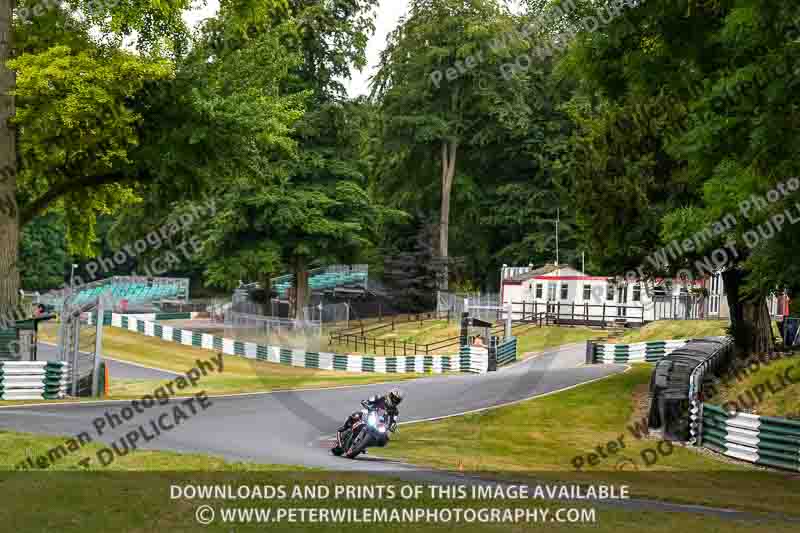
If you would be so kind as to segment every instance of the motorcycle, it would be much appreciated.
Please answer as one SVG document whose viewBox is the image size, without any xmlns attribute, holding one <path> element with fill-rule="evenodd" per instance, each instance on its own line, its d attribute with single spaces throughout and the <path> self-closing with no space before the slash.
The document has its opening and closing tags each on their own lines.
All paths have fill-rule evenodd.
<svg viewBox="0 0 800 533">
<path fill-rule="evenodd" d="M 389 432 L 396 432 L 396 424 L 387 425 L 388 416 L 385 410 L 381 408 L 369 407 L 365 405 L 361 412 L 361 418 L 353 424 L 351 428 L 344 432 L 337 432 L 337 443 L 331 450 L 332 455 L 343 456 L 351 459 L 355 458 L 369 447 L 385 447 L 389 440 Z"/>
</svg>

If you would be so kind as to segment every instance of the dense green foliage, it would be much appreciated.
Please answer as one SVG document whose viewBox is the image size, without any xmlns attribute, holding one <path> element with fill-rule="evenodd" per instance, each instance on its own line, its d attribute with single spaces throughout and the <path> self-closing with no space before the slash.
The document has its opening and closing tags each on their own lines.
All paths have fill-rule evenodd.
<svg viewBox="0 0 800 533">
<path fill-rule="evenodd" d="M 762 209 L 742 210 L 742 205 L 797 176 L 800 7 L 790 2 L 714 0 L 529 0 L 515 13 L 502 0 L 411 0 L 408 13 L 388 38 L 368 98 L 348 99 L 343 83 L 355 68 L 364 68 L 377 0 L 231 0 L 192 33 L 179 19 L 188 2 L 115 2 L 92 14 L 93 32 L 66 11 L 55 8 L 37 17 L 37 25 L 18 20 L 16 57 L 20 168 L 17 193 L 25 229 L 22 255 L 25 285 L 36 288 L 61 281 L 60 264 L 102 253 L 138 238 L 212 196 L 221 208 L 168 240 L 169 249 L 192 237 L 203 243 L 202 252 L 185 258 L 173 271 L 193 274 L 206 285 L 226 289 L 291 271 L 302 286 L 308 269 L 333 262 L 367 262 L 392 285 L 410 287 L 407 300 L 418 306 L 433 279 L 447 271 L 451 286 L 496 290 L 500 265 L 544 264 L 556 258 L 555 220 L 560 217 L 559 261 L 578 266 L 585 251 L 588 273 L 654 279 L 685 272 L 696 278 L 724 268 L 737 331 L 755 339 L 765 296 L 779 288 L 800 289 L 800 255 L 791 221 L 800 218 L 800 192 L 791 189 Z M 658 261 L 661 248 L 674 241 L 684 250 Z M 61 242 L 47 259 L 42 243 L 49 238 Z M 783 228 L 767 239 L 767 229 L 783 214 Z M 123 37 L 138 34 L 135 49 L 121 45 Z M 41 274 L 30 273 L 30 262 L 43 261 Z M 713 235 L 684 247 L 707 228 Z M 124 268 L 139 269 L 144 259 L 127 262 Z M 68 5 L 84 11 L 87 5 L 77 1 Z"/>
</svg>

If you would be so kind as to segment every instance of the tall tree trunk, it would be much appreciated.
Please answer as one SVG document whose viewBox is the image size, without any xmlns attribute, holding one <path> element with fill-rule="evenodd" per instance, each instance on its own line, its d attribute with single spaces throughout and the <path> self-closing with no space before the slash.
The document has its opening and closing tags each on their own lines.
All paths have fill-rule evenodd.
<svg viewBox="0 0 800 533">
<path fill-rule="evenodd" d="M 747 298 L 743 293 L 744 273 L 741 269 L 729 269 L 721 273 L 731 316 L 732 331 L 739 354 L 745 356 L 752 354 L 758 354 L 771 353 L 774 349 L 774 342 L 771 319 L 764 297 Z"/>
<path fill-rule="evenodd" d="M 457 141 L 442 141 L 442 187 L 440 217 L 439 232 L 439 254 L 442 261 L 443 270 L 439 286 L 440 290 L 447 290 L 448 286 L 448 277 L 447 260 L 449 256 L 449 226 L 451 195 L 454 177 L 457 152 Z"/>
<path fill-rule="evenodd" d="M 5 66 L 12 54 L 12 14 L 15 0 L 0 0 L 0 312 L 6 312 L 16 307 L 20 285 L 18 265 L 19 216 L 16 198 L 17 183 L 16 176 L 16 155 L 15 128 L 10 121 L 15 114 L 14 98 L 11 94 L 15 85 L 15 74 Z"/>
<path fill-rule="evenodd" d="M 306 263 L 304 259 L 297 259 L 295 269 L 295 306 L 294 315 L 297 320 L 302 320 L 305 318 L 303 313 L 309 302 L 310 293 L 309 288 L 309 275 Z"/>
<path fill-rule="evenodd" d="M 262 309 L 265 315 L 274 315 L 272 305 L 272 290 L 271 283 L 272 272 L 260 272 L 258 276 L 258 281 L 263 292 L 264 298 L 261 304 Z"/>
</svg>

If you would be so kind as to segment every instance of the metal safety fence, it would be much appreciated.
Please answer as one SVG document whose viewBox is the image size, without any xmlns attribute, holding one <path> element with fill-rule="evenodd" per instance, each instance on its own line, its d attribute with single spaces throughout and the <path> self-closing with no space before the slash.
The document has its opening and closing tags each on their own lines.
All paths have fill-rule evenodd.
<svg viewBox="0 0 800 533">
<path fill-rule="evenodd" d="M 58 348 L 57 361 L 67 363 L 69 367 L 69 384 L 68 393 L 72 396 L 96 396 L 100 394 L 102 354 L 102 321 L 92 320 L 92 316 L 103 316 L 107 298 L 101 295 L 91 302 L 80 304 L 74 304 L 72 298 L 65 299 L 60 315 L 60 322 L 58 334 Z"/>
<path fill-rule="evenodd" d="M 647 425 L 654 430 L 661 431 L 667 439 L 697 444 L 701 412 L 702 394 L 704 383 L 728 368 L 733 359 L 734 345 L 732 337 L 709 337 L 689 340 L 683 347 L 677 348 L 657 362 L 651 378 L 650 387 L 651 404 Z"/>
<path fill-rule="evenodd" d="M 437 312 L 442 316 L 447 315 L 451 321 L 460 321 L 463 313 L 469 312 L 470 316 L 486 321 L 496 322 L 504 319 L 504 311 L 500 295 L 496 293 L 454 293 L 443 291 L 437 291 Z"/>
<path fill-rule="evenodd" d="M 264 344 L 284 346 L 296 349 L 306 349 L 319 350 L 323 339 L 322 322 L 318 320 L 297 320 L 284 318 L 254 315 L 227 310 L 224 314 L 224 326 L 225 336 L 229 338 Z"/>
</svg>

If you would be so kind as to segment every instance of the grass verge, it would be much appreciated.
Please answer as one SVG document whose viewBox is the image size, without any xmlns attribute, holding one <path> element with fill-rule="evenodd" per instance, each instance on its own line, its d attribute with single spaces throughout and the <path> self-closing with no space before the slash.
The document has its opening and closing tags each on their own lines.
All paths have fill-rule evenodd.
<svg viewBox="0 0 800 533">
<path fill-rule="evenodd" d="M 726 335 L 726 331 L 729 326 L 729 321 L 725 320 L 659 320 L 648 324 L 641 328 L 627 332 L 618 342 L 624 344 L 650 341 L 694 338 L 701 337 Z"/>
<path fill-rule="evenodd" d="M 352 373 L 316 370 L 253 360 L 238 356 L 224 355 L 224 369 L 222 373 L 211 373 L 202 379 L 202 385 L 208 394 L 225 394 L 306 388 L 318 388 L 367 384 L 411 379 L 421 377 L 416 374 L 390 374 Z M 103 334 L 103 347 L 105 355 L 112 358 L 180 373 L 185 373 L 196 365 L 197 360 L 208 360 L 217 355 L 212 351 L 169 342 L 114 327 L 105 327 Z M 112 374 L 110 378 L 110 395 L 115 398 L 135 397 L 152 391 L 160 382 L 149 380 L 116 379 Z M 45 336 L 42 340 L 53 341 Z"/>
<path fill-rule="evenodd" d="M 398 495 L 403 484 L 388 477 L 349 473 L 331 473 L 293 467 L 234 462 L 204 455 L 137 451 L 119 459 L 101 471 L 75 471 L 73 467 L 53 467 L 59 470 L 20 472 L 1 471 L 16 464 L 30 451 L 43 452 L 60 443 L 60 439 L 23 434 L 0 432 L 0 495 L 4 502 L 0 510 L 0 520 L 12 531 L 52 531 L 71 532 L 100 531 L 264 531 L 265 524 L 254 520 L 223 523 L 221 508 L 270 509 L 273 517 L 292 508 L 363 509 L 459 509 L 537 510 L 539 518 L 547 515 L 543 522 L 514 524 L 502 523 L 378 523 L 368 520 L 361 523 L 315 523 L 310 519 L 274 521 L 265 526 L 277 531 L 299 532 L 312 531 L 374 531 L 378 528 L 390 533 L 451 531 L 457 528 L 461 533 L 524 531 L 590 531 L 595 533 L 630 532 L 663 533 L 686 530 L 706 532 L 745 533 L 768 530 L 780 533 L 792 531 L 795 525 L 779 521 L 748 522 L 684 513 L 665 513 L 607 507 L 583 501 L 561 502 L 534 500 L 503 500 L 435 498 L 426 490 L 420 496 L 409 499 L 365 497 L 346 499 L 342 496 L 312 499 L 293 492 L 297 488 L 319 491 L 325 486 L 333 496 L 339 486 L 392 486 Z M 268 487 L 284 487 L 286 497 L 279 500 L 264 498 L 230 500 L 180 497 L 173 489 L 190 486 L 213 485 L 238 491 L 238 487 L 258 488 L 266 493 Z M 589 511 L 594 520 L 555 522 L 556 512 L 563 508 Z M 209 525 L 200 525 L 195 516 L 200 505 L 210 505 L 215 511 L 215 520 Z M 82 448 L 93 453 L 93 444 Z"/>
<path fill-rule="evenodd" d="M 708 402 L 722 406 L 727 405 L 732 409 L 759 415 L 800 419 L 800 357 L 794 355 L 786 357 L 764 358 L 740 362 L 736 370 L 731 371 L 717 387 L 716 393 L 709 398 Z"/>
<path fill-rule="evenodd" d="M 555 479 L 590 482 L 624 480 L 630 482 L 638 496 L 674 501 L 762 511 L 797 511 L 800 501 L 797 476 L 757 470 L 747 466 L 720 460 L 692 449 L 676 446 L 667 453 L 659 454 L 656 440 L 634 436 L 646 427 L 644 402 L 652 368 L 638 364 L 631 371 L 547 397 L 489 411 L 432 422 L 403 426 L 391 446 L 380 451 L 380 455 L 433 467 L 514 478 Z M 610 454 L 608 443 L 621 440 L 625 446 Z M 589 466 L 589 453 L 598 454 L 596 466 Z M 576 472 L 577 456 L 584 460 L 580 470 Z M 607 459 L 599 457 L 598 447 L 606 453 Z M 657 461 L 648 467 L 654 454 Z"/>
</svg>

